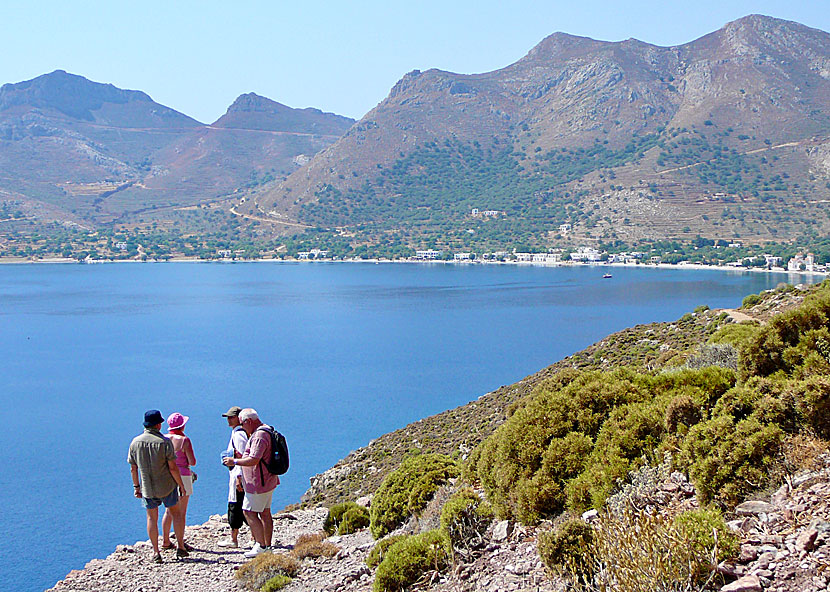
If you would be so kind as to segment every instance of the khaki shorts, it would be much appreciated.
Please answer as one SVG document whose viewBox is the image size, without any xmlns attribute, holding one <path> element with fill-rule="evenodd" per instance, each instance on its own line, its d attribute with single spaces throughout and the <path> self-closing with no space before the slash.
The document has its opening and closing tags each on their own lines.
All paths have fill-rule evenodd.
<svg viewBox="0 0 830 592">
<path fill-rule="evenodd" d="M 243 511 L 247 511 L 259 513 L 270 507 L 274 489 L 265 493 L 253 493 L 245 492 L 245 495 L 242 506 Z"/>
<path fill-rule="evenodd" d="M 184 487 L 185 492 L 185 496 L 189 496 L 193 494 L 193 490 L 192 475 L 184 476 L 186 475 L 181 475 L 182 480 Z"/>
</svg>

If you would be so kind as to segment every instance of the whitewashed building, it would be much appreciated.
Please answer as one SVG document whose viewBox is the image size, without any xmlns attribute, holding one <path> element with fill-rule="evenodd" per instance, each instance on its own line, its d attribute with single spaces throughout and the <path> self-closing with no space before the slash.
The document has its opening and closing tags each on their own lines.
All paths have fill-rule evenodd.
<svg viewBox="0 0 830 592">
<path fill-rule="evenodd" d="M 437 250 L 416 250 L 416 258 L 424 260 L 434 260 L 440 258 L 444 252 Z"/>
</svg>

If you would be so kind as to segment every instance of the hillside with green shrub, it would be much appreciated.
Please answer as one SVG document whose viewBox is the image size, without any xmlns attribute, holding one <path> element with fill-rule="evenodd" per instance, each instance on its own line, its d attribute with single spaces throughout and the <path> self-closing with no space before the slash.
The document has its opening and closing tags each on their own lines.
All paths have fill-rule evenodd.
<svg viewBox="0 0 830 592">
<path fill-rule="evenodd" d="M 574 590 L 718 590 L 729 578 L 717 565 L 740 554 L 741 538 L 726 525 L 724 513 L 811 464 L 805 449 L 826 450 L 830 427 L 830 280 L 806 289 L 786 285 L 745 299 L 741 312 L 698 309 L 676 322 L 637 327 L 618 333 L 514 386 L 503 388 L 478 401 L 386 435 L 353 458 L 352 472 L 340 470 L 354 480 L 367 456 L 379 486 L 363 476 L 359 490 L 327 492 L 333 496 L 372 495 L 369 511 L 351 501 L 331 506 L 324 527 L 329 534 L 341 532 L 349 514 L 360 517 L 378 543 L 365 561 L 374 571 L 374 592 L 392 592 L 433 581 L 442 573 L 476 561 L 488 547 L 488 533 L 495 518 L 534 529 L 537 553 L 551 576 L 565 579 Z M 655 488 L 669 473 L 695 495 L 693 503 L 639 503 L 645 481 Z"/>
<path fill-rule="evenodd" d="M 545 516 L 565 507 L 582 508 L 592 505 L 627 470 L 640 464 L 643 455 L 652 460 L 669 450 L 699 480 L 718 478 L 717 463 L 700 455 L 700 443 L 729 449 L 729 441 L 722 438 L 724 430 L 764 428 L 754 434 L 773 449 L 752 460 L 766 463 L 776 459 L 775 449 L 789 436 L 811 428 L 817 420 L 806 402 L 820 396 L 825 380 L 820 373 L 826 351 L 826 304 L 830 296 L 830 282 L 801 289 L 783 285 L 775 290 L 747 297 L 740 311 L 755 321 L 735 323 L 727 312 L 700 307 L 674 322 L 639 325 L 616 333 L 512 385 L 502 387 L 466 405 L 424 419 L 380 437 L 343 459 L 327 474 L 320 475 L 303 498 L 304 505 L 329 505 L 375 492 L 385 476 L 407 458 L 431 451 L 467 463 L 471 476 L 481 479 L 495 497 L 494 502 L 501 512 Z M 495 456 L 499 449 L 522 448 L 521 459 L 505 456 L 505 466 L 518 481 L 505 486 L 532 483 L 533 476 L 556 474 L 559 491 L 548 491 L 548 502 L 527 499 L 519 503 L 518 489 L 502 493 L 497 481 L 478 471 L 482 455 Z M 539 432 L 528 449 L 525 442 L 508 443 L 519 424 L 570 397 L 577 397 L 586 407 L 575 417 L 548 418 L 549 431 Z M 544 463 L 544 453 L 552 445 L 564 451 L 584 451 L 588 454 L 573 466 Z M 711 496 L 718 501 L 734 500 L 744 489 L 724 488 Z M 614 462 L 592 469 L 604 453 Z M 762 486 L 753 479 L 749 463 L 745 477 L 753 484 Z M 606 380 L 613 390 L 601 388 Z"/>
</svg>

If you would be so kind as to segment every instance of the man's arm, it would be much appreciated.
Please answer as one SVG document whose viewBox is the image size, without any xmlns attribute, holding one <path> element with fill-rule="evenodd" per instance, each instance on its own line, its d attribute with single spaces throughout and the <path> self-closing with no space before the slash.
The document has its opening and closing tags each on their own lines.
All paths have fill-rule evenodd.
<svg viewBox="0 0 830 592">
<path fill-rule="evenodd" d="M 248 456 L 244 456 L 240 458 L 226 458 L 222 461 L 225 465 L 230 467 L 235 466 L 253 466 L 259 463 L 261 459 L 254 457 Z"/>
<path fill-rule="evenodd" d="M 136 498 L 141 498 L 142 495 L 140 487 L 139 474 L 137 465 L 130 463 L 131 476 L 134 487 L 134 494 Z"/>
</svg>

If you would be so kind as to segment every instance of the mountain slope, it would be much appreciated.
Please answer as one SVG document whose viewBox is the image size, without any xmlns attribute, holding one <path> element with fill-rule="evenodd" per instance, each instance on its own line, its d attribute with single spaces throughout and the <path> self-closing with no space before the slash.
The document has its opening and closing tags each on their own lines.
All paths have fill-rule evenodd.
<svg viewBox="0 0 830 592">
<path fill-rule="evenodd" d="M 830 34 L 787 21 L 752 14 L 688 44 L 663 48 L 635 40 L 605 42 L 558 33 L 547 37 L 518 62 L 497 71 L 469 76 L 434 70 L 406 74 L 379 105 L 307 165 L 248 201 L 248 208 L 324 227 L 357 227 L 378 237 L 406 225 L 412 244 L 438 239 L 436 228 L 442 227 L 446 245 L 477 242 L 463 237 L 471 230 L 484 240 L 502 234 L 550 247 L 561 223 L 573 224 L 574 237 L 597 240 L 709 236 L 749 236 L 761 239 L 788 238 L 813 229 L 830 230 L 819 203 L 830 196 Z M 468 215 L 473 207 L 503 211 L 503 215 L 483 225 Z"/>
<path fill-rule="evenodd" d="M 352 124 L 350 119 L 312 109 L 293 109 L 253 94 L 241 96 L 215 125 L 208 126 L 154 101 L 143 92 L 120 89 L 59 70 L 25 82 L 3 85 L 0 89 L 0 167 L 4 172 L 0 181 L 0 195 L 21 204 L 39 218 L 92 225 L 129 220 L 144 211 L 187 206 L 210 201 L 241 188 L 284 176 L 319 150 L 329 145 Z"/>
</svg>

